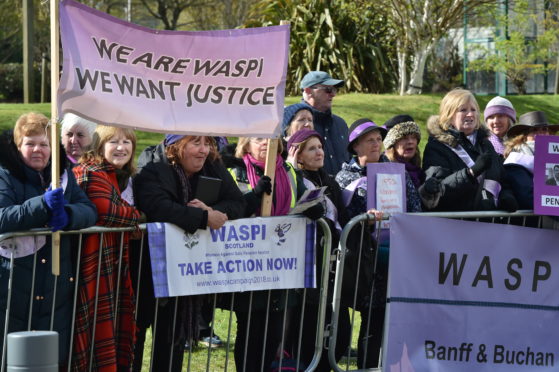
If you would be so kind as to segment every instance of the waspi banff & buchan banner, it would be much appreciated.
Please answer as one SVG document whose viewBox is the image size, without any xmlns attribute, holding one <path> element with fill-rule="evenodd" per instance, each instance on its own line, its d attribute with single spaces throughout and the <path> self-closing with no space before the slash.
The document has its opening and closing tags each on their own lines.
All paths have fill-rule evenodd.
<svg viewBox="0 0 559 372">
<path fill-rule="evenodd" d="M 430 217 L 398 214 L 392 217 L 389 286 L 389 302 L 385 353 L 383 371 L 413 372 L 442 371 L 448 372 L 493 371 L 558 371 L 559 365 L 559 231 L 486 223 L 441 219 Z"/>
<path fill-rule="evenodd" d="M 219 229 L 198 230 L 192 235 L 174 225 L 166 223 L 148 223 L 148 237 L 155 296 L 159 297 L 272 289 L 309 288 L 316 287 L 315 270 L 315 223 L 303 217 L 286 216 L 284 217 L 252 218 L 229 221 Z"/>
<path fill-rule="evenodd" d="M 63 53 L 63 71 L 58 92 L 59 113 L 72 112 L 100 123 L 150 131 L 183 134 L 275 137 L 279 134 L 283 108 L 289 44 L 289 26 L 276 26 L 261 28 L 194 32 L 154 30 L 129 23 L 70 0 L 64 0 L 60 8 L 60 22 Z"/>
</svg>

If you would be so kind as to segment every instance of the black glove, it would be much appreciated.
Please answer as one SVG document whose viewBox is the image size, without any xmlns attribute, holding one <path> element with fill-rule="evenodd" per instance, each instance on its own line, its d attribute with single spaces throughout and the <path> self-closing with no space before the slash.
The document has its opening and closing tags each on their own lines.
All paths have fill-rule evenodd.
<svg viewBox="0 0 559 372">
<path fill-rule="evenodd" d="M 253 191 L 256 196 L 260 198 L 263 194 L 264 192 L 268 194 L 271 194 L 272 190 L 272 186 L 270 177 L 266 176 L 262 176 L 254 188 Z"/>
<path fill-rule="evenodd" d="M 519 207 L 517 201 L 514 197 L 514 196 L 509 193 L 500 193 L 498 200 L 498 206 L 497 204 L 498 209 L 506 210 L 508 212 L 514 212 L 519 209 L 517 208 Z"/>
<path fill-rule="evenodd" d="M 438 178 L 431 177 L 426 180 L 423 186 L 425 192 L 429 194 L 436 194 L 440 192 L 442 188 L 441 187 L 441 182 Z"/>
<path fill-rule="evenodd" d="M 480 175 L 485 171 L 490 168 L 492 163 L 493 157 L 491 153 L 487 152 L 483 153 L 483 154 L 479 155 L 475 162 L 475 164 L 470 168 L 473 173 L 474 177 L 478 177 Z"/>
<path fill-rule="evenodd" d="M 324 215 L 325 211 L 323 205 L 319 203 L 307 209 L 302 212 L 303 215 L 312 220 L 316 220 L 320 218 Z"/>
</svg>

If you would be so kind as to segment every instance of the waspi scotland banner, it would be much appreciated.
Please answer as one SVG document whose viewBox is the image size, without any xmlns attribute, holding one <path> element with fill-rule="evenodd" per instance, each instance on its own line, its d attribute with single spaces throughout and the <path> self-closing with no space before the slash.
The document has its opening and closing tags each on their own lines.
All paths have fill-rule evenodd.
<svg viewBox="0 0 559 372">
<path fill-rule="evenodd" d="M 399 214 L 392 217 L 391 235 L 387 335 L 383 371 L 413 372 L 443 371 L 447 372 L 486 371 L 557 371 L 559 367 L 559 254 L 558 246 L 559 231 L 486 223 L 453 220 Z"/>
<path fill-rule="evenodd" d="M 72 112 L 100 123 L 135 128 L 147 131 L 187 134 L 274 137 L 279 134 L 283 108 L 289 44 L 289 26 L 276 26 L 263 28 L 191 32 L 154 30 L 129 23 L 71 0 L 64 0 L 60 8 L 60 22 L 63 53 L 63 71 L 58 91 L 59 113 Z"/>
<path fill-rule="evenodd" d="M 148 223 L 148 236 L 155 296 L 159 297 L 272 289 L 305 288 L 315 287 L 315 223 L 302 217 L 285 216 L 285 217 L 252 218 L 229 221 L 219 229 L 198 230 L 192 235 L 174 225 L 166 223 Z"/>
</svg>

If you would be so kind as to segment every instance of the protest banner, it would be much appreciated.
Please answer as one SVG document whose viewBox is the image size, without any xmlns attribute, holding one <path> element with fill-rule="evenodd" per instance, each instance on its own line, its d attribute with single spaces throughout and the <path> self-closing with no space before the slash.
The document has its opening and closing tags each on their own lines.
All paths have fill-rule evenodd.
<svg viewBox="0 0 559 372">
<path fill-rule="evenodd" d="M 559 341 L 559 307 L 556 302 L 559 295 L 559 251 L 555 248 L 559 239 L 559 231 L 486 223 L 441 219 L 430 217 L 399 214 L 392 217 L 389 280 L 389 300 L 383 371 L 447 371 L 556 371 L 559 354 L 556 346 Z"/>
<path fill-rule="evenodd" d="M 535 136 L 535 143 L 534 176 L 534 213 L 542 215 L 550 215 L 559 216 L 559 136 Z"/>
<path fill-rule="evenodd" d="M 155 296 L 160 297 L 272 289 L 309 288 L 315 287 L 315 223 L 302 217 L 287 216 L 283 217 L 254 218 L 229 221 L 219 229 L 198 230 L 192 235 L 172 224 L 154 223 L 148 224 L 148 237 L 152 268 Z"/>
<path fill-rule="evenodd" d="M 275 26 L 262 28 L 191 32 L 181 31 L 154 30 L 129 23 L 71 0 L 61 2 L 60 19 L 63 52 L 63 71 L 58 92 L 60 113 L 71 112 L 100 123 L 158 132 L 200 135 L 227 135 L 269 137 L 279 136 L 282 117 L 289 45 L 289 26 Z"/>
</svg>

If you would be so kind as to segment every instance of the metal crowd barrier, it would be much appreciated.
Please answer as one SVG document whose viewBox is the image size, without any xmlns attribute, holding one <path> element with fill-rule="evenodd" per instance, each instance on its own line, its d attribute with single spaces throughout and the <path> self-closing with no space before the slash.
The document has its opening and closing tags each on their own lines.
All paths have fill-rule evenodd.
<svg viewBox="0 0 559 372">
<path fill-rule="evenodd" d="M 342 308 L 342 286 L 346 255 L 348 251 L 348 238 L 353 229 L 357 229 L 362 238 L 358 244 L 359 259 L 361 260 L 363 248 L 365 249 L 363 242 L 366 232 L 365 225 L 375 223 L 374 238 L 379 242 L 380 234 L 380 222 L 372 222 L 372 215 L 362 214 L 353 218 L 343 229 L 337 254 L 334 290 L 332 323 L 330 324 L 329 341 L 329 360 L 333 370 L 338 371 L 380 371 L 382 367 L 381 359 L 378 368 L 358 368 L 355 363 L 350 363 L 349 354 L 346 358 L 337 361 L 334 352 L 339 332 L 339 315 Z M 503 224 L 512 224 L 516 225 L 559 230 L 559 222 L 546 216 L 534 215 L 532 210 L 522 210 L 512 213 L 495 211 L 481 212 L 447 212 L 409 213 L 414 215 L 475 221 Z M 379 249 L 375 249 L 372 267 L 363 267 L 359 261 L 357 273 L 354 284 L 355 292 L 349 296 L 352 301 L 350 305 L 351 331 L 351 339 L 355 339 L 352 334 L 359 331 L 359 327 L 356 321 L 356 311 L 357 291 L 359 284 L 358 278 L 361 270 L 371 270 L 373 274 L 373 281 L 369 295 L 373 299 L 373 290 L 379 265 Z M 367 332 L 370 327 L 367 323 Z M 366 321 L 361 317 L 361 322 Z M 369 319 L 370 312 L 366 318 Z M 356 344 L 351 346 L 355 348 Z"/>
<path fill-rule="evenodd" d="M 318 319 L 314 344 L 314 355 L 308 366 L 304 366 L 299 357 L 302 338 L 309 336 L 302 334 L 302 327 L 297 331 L 298 337 L 294 344 L 297 350 L 295 355 L 289 359 L 295 359 L 296 370 L 314 371 L 321 356 L 324 340 L 331 336 L 325 329 L 325 316 L 327 305 L 327 299 L 329 276 L 331 270 L 332 258 L 330 250 L 331 242 L 331 233 L 327 223 L 322 219 L 318 219 L 317 224 L 323 235 L 322 245 L 317 244 L 317 249 L 323 249 L 322 282 L 316 284 L 319 290 Z M 192 345 L 184 351 L 189 355 L 184 357 L 182 369 L 186 367 L 188 371 L 235 370 L 234 363 L 230 362 L 234 337 L 233 326 L 233 311 L 221 310 L 226 313 L 222 320 L 227 322 L 227 333 L 221 353 L 224 360 L 216 360 L 220 354 L 209 345 L 206 349 L 202 347 L 193 348 Z M 91 227 L 86 229 L 74 231 L 63 231 L 62 235 L 77 235 L 77 264 L 79 268 L 82 246 L 88 234 L 101 234 L 100 245 L 103 241 L 102 234 L 120 232 L 120 257 L 122 258 L 124 233 L 136 230 L 132 228 L 115 228 Z M 12 297 L 12 280 L 14 261 L 13 255 L 10 260 L 5 261 L 10 267 L 10 276 L 8 280 L 8 293 L 6 315 L 4 322 L 4 327 L 1 372 L 6 370 L 6 352 L 8 328 L 8 321 L 10 317 L 10 306 L 12 302 L 19 300 Z M 151 343 L 146 342 L 143 352 L 143 359 L 138 370 L 153 370 L 151 361 L 154 355 L 154 336 Z M 0 241 L 10 238 L 23 236 L 50 235 L 50 231 L 45 229 L 39 229 L 30 231 L 0 234 Z M 134 289 L 136 294 L 136 317 L 138 312 L 138 305 L 143 292 L 140 287 L 142 271 L 138 266 L 135 281 L 137 285 Z M 80 270 L 76 270 L 76 276 L 74 282 L 73 301 L 72 330 L 74 327 Z M 140 229 L 142 233 L 139 244 L 139 265 L 141 265 L 143 256 L 147 247 L 144 241 L 146 226 L 141 224 Z M 53 303 L 50 318 L 50 330 L 53 330 L 56 298 L 56 278 L 55 278 Z M 34 292 L 34 286 L 31 291 L 28 328 L 17 331 L 31 331 L 31 320 Z M 217 308 L 216 300 L 217 296 L 213 296 L 211 335 L 215 329 L 215 316 Z M 72 332 L 67 363 L 69 372 L 72 360 L 72 347 L 74 332 Z M 286 324 L 284 321 L 281 345 L 290 342 L 286 333 Z M 307 299 L 307 289 L 297 291 L 302 293 L 302 309 Z M 280 371 L 284 362 L 283 353 L 279 353 L 278 365 Z M 305 323 L 304 314 L 301 310 L 298 321 L 300 325 Z M 35 268 L 37 264 L 37 253 L 35 253 L 35 261 L 32 280 L 33 285 L 35 281 Z M 90 351 L 89 371 L 93 370 L 92 359 L 93 347 Z M 157 331 L 157 323 L 152 326 L 152 334 Z M 231 295 L 231 309 L 235 299 L 235 294 Z M 118 283 L 120 283 L 121 270 L 119 265 Z M 284 319 L 286 319 L 287 306 L 284 306 Z M 98 296 L 99 281 L 97 280 L 96 293 Z M 97 314 L 97 300 L 95 306 L 95 317 Z M 173 358 L 173 350 L 170 350 L 170 358 Z M 174 320 L 177 317 L 175 306 Z M 252 356 L 245 354 L 246 359 Z M 268 295 L 268 310 L 270 304 Z M 103 255 L 99 254 L 99 261 Z M 97 272 L 97 279 L 101 273 Z M 115 319 L 119 315 L 114 313 Z M 93 338 L 96 329 L 93 329 Z M 238 372 L 243 370 L 237 367 Z"/>
</svg>

